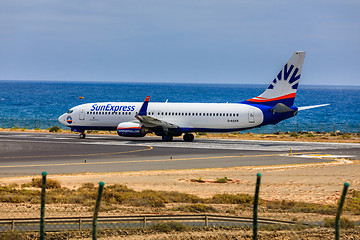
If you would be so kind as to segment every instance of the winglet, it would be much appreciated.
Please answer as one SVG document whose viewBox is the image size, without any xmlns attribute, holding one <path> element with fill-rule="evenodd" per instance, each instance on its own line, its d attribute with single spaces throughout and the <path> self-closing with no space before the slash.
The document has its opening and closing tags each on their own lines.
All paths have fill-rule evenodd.
<svg viewBox="0 0 360 240">
<path fill-rule="evenodd" d="M 147 114 L 148 103 L 149 101 L 150 96 L 147 96 L 140 109 L 139 113 L 136 115 L 141 116 L 146 116 Z"/>
</svg>

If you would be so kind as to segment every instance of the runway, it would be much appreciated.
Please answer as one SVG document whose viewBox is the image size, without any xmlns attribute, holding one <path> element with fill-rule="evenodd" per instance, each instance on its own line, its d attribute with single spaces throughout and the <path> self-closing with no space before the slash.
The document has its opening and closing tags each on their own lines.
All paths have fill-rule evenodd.
<svg viewBox="0 0 360 240">
<path fill-rule="evenodd" d="M 312 163 L 331 161 L 337 157 L 343 157 L 347 159 L 359 159 L 360 144 L 292 142 L 268 141 L 225 140 L 215 139 L 196 139 L 191 143 L 183 142 L 181 138 L 175 138 L 174 142 L 162 142 L 159 137 L 131 138 L 122 138 L 115 135 L 88 135 L 86 139 L 79 139 L 77 134 L 64 134 L 13 132 L 0 132 L 0 177 L 7 177 L 39 174 L 44 171 L 50 174 L 62 174 L 96 172 L 117 172 L 151 170 L 190 169 L 235 167 Z M 323 159 L 310 157 L 320 155 L 329 158 Z M 288 156 L 292 147 L 293 155 Z"/>
</svg>

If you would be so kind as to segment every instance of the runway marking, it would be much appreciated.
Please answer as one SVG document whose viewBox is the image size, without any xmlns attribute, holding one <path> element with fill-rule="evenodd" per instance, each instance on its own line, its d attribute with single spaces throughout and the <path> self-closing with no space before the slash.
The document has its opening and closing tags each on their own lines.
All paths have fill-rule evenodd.
<svg viewBox="0 0 360 240">
<path fill-rule="evenodd" d="M 213 159 L 234 158 L 239 158 L 264 157 L 285 156 L 282 154 L 267 154 L 265 155 L 250 155 L 222 156 L 206 157 L 186 158 L 179 158 L 181 159 L 172 158 L 172 161 L 183 161 L 198 160 Z M 171 162 L 169 158 L 165 159 L 158 159 L 146 160 L 120 161 L 98 162 L 87 162 L 86 165 L 105 164 L 129 163 L 160 162 Z M 0 168 L 12 168 L 31 167 L 36 167 L 57 166 L 63 166 L 80 165 L 84 165 L 83 161 L 77 163 L 66 163 L 48 164 L 44 164 L 24 165 L 2 166 L 0 166 Z M 298 154 L 315 154 L 319 152 L 303 152 L 301 153 L 293 153 L 293 155 Z M 141 150 L 136 150 L 139 151 Z"/>
<path fill-rule="evenodd" d="M 152 148 L 154 147 L 145 145 L 148 148 L 143 149 L 127 151 L 120 152 L 102 153 L 94 153 L 80 154 L 62 155 L 51 155 L 33 156 L 16 156 L 12 157 L 10 156 L 4 157 L 0 157 L 0 159 L 4 159 L 23 158 L 38 158 L 57 157 L 74 157 L 89 156 L 106 155 L 110 155 L 123 154 L 137 152 L 148 151 L 154 149 Z"/>
</svg>

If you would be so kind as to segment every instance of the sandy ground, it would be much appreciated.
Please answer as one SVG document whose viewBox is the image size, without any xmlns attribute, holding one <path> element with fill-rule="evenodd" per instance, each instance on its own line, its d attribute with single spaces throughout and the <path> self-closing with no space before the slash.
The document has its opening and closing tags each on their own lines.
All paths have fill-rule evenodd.
<svg viewBox="0 0 360 240">
<path fill-rule="evenodd" d="M 57 179 L 63 186 L 70 188 L 75 188 L 79 187 L 84 183 L 90 182 L 96 184 L 102 180 L 106 184 L 124 184 L 138 191 L 146 189 L 170 191 L 177 191 L 197 195 L 201 197 L 210 197 L 215 194 L 222 193 L 234 194 L 241 193 L 253 194 L 254 192 L 256 177 L 256 173 L 262 173 L 260 194 L 262 198 L 268 200 L 287 200 L 334 204 L 338 199 L 344 183 L 347 182 L 351 185 L 349 189 L 354 189 L 360 191 L 360 160 L 351 161 L 341 160 L 330 163 L 291 165 L 277 166 L 253 167 L 216 168 L 210 169 L 176 170 L 164 170 L 132 172 L 112 173 L 91 173 L 64 175 L 51 175 L 47 178 Z M 39 176 L 27 176 L 23 177 L 0 178 L 0 183 L 5 184 L 15 183 L 20 184 L 30 182 L 33 177 L 41 177 Z M 216 183 L 210 182 L 225 176 L 233 181 L 226 183 Z M 191 180 L 200 178 L 208 182 L 200 183 L 191 181 Z"/>
<path fill-rule="evenodd" d="M 93 173 L 62 175 L 49 175 L 48 178 L 57 179 L 63 187 L 78 188 L 84 183 L 96 183 L 104 181 L 106 185 L 113 184 L 124 184 L 138 191 L 146 189 L 183 192 L 197 195 L 201 197 L 210 197 L 218 193 L 227 193 L 231 194 L 244 193 L 253 194 L 255 189 L 256 173 L 262 173 L 260 197 L 266 200 L 288 200 L 333 204 L 337 202 L 345 182 L 350 183 L 350 189 L 360 190 L 360 160 L 352 160 L 340 159 L 330 163 L 253 167 L 216 168 L 206 169 L 126 172 L 118 173 L 105 173 L 97 174 Z M 211 231 L 206 230 L 198 232 L 193 231 L 178 233 L 173 232 L 168 234 L 162 233 L 147 234 L 141 233 L 111 235 L 102 239 L 120 239 L 124 238 L 131 239 L 173 239 L 252 239 L 252 230 L 235 230 L 219 229 Z M 333 230 L 325 228 L 310 228 L 312 229 L 281 231 L 259 231 L 259 239 L 334 239 Z M 0 203 L 0 218 L 23 217 L 39 217 L 40 208 L 39 204 L 14 204 Z M 49 204 L 46 208 L 46 216 L 92 216 L 91 207 L 69 204 Z M 282 220 L 311 221 L 323 221 L 325 217 L 333 217 L 319 214 L 307 213 L 274 212 L 262 211 L 260 206 L 259 213 L 260 217 Z M 99 213 L 103 215 L 124 215 L 160 213 L 177 214 L 173 209 L 177 204 L 169 204 L 164 208 L 153 208 L 118 206 L 115 210 Z M 25 176 L 23 177 L 0 178 L 0 184 L 10 184 L 15 183 L 20 184 L 30 182 L 32 178 L 41 176 Z M 252 210 L 240 209 L 233 205 L 218 205 L 214 208 L 222 209 L 221 213 L 228 209 L 233 210 L 235 215 L 251 216 Z M 357 239 L 359 228 L 347 230 L 342 230 L 342 239 Z M 360 216 L 347 213 L 342 215 L 354 221 L 360 221 Z M 214 179 L 226 177 L 232 181 L 225 183 L 214 183 Z M 90 237 L 72 236 L 67 239 L 91 239 Z M 199 178 L 204 179 L 205 183 L 191 181 Z"/>
</svg>

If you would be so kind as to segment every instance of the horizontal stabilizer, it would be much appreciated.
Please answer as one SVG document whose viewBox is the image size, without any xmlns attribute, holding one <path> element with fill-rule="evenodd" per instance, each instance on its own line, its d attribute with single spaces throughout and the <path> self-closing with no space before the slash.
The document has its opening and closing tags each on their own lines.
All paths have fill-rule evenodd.
<svg viewBox="0 0 360 240">
<path fill-rule="evenodd" d="M 286 104 L 280 103 L 278 103 L 270 110 L 274 113 L 280 113 L 293 112 L 294 110 L 285 105 Z"/>
<path fill-rule="evenodd" d="M 320 104 L 322 105 L 318 105 L 308 106 L 298 107 L 298 111 L 310 109 L 320 107 L 327 106 L 331 104 Z"/>
</svg>

